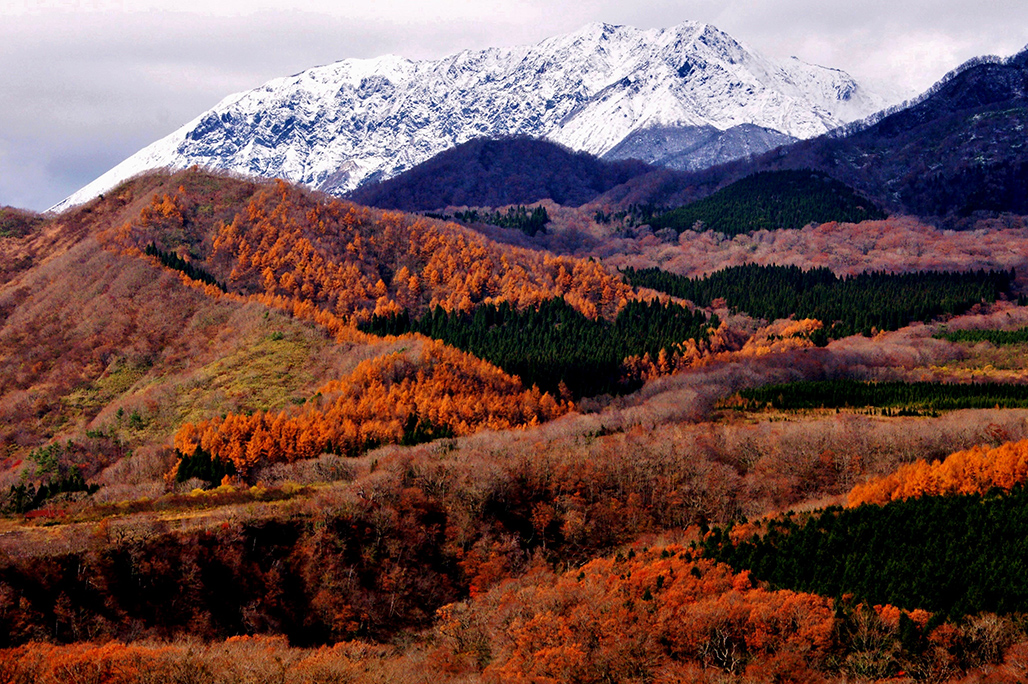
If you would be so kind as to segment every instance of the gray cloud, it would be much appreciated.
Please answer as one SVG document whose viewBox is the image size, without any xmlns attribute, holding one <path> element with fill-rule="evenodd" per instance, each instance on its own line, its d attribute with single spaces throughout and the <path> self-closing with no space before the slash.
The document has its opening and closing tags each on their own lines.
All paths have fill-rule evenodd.
<svg viewBox="0 0 1028 684">
<path fill-rule="evenodd" d="M 597 20 L 646 27 L 669 26 L 691 18 L 712 23 L 752 47 L 776 57 L 793 56 L 849 71 L 860 79 L 879 82 L 906 96 L 925 88 L 951 68 L 973 56 L 990 53 L 1011 54 L 1028 43 L 1028 3 L 957 0 L 826 3 L 809 0 L 739 0 L 734 2 L 653 0 L 634 2 L 599 0 L 559 6 L 551 0 L 430 0 L 418 3 L 390 0 L 373 3 L 306 2 L 303 10 L 276 10 L 282 2 L 217 3 L 217 14 L 204 11 L 210 0 L 94 0 L 62 4 L 64 10 L 29 12 L 0 9 L 0 204 L 45 209 L 126 157 L 193 118 L 230 93 L 254 87 L 270 79 L 341 59 L 394 53 L 413 58 L 435 58 L 464 49 L 535 42 Z M 68 6 L 98 7 L 104 11 L 68 10 Z"/>
</svg>

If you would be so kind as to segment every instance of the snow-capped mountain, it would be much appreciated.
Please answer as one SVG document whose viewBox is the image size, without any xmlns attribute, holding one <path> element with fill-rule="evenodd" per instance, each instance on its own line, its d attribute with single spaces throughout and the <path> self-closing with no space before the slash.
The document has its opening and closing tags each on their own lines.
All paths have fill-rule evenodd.
<svg viewBox="0 0 1028 684">
<path fill-rule="evenodd" d="M 280 177 L 340 195 L 370 180 L 391 177 L 450 147 L 476 137 L 539 136 L 577 150 L 602 156 L 628 137 L 648 128 L 712 127 L 721 131 L 748 124 L 798 138 L 808 138 L 880 109 L 884 103 L 843 72 L 790 59 L 781 64 L 759 55 L 710 25 L 688 22 L 672 28 L 647 30 L 598 23 L 530 46 L 466 51 L 435 61 L 413 61 L 395 56 L 366 60 L 350 59 L 272 81 L 257 89 L 231 96 L 180 129 L 135 154 L 55 207 L 55 211 L 86 201 L 145 169 L 194 165 L 268 177 Z"/>
</svg>

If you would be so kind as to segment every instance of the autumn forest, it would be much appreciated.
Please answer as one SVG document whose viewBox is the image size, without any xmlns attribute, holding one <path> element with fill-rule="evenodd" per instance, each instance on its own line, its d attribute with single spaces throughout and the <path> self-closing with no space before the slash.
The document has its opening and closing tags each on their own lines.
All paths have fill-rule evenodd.
<svg viewBox="0 0 1028 684">
<path fill-rule="evenodd" d="M 192 169 L 148 172 L 60 215 L 0 210 L 0 681 L 56 683 L 415 682 L 666 683 L 1023 682 L 1028 674 L 1028 227 L 1016 212 L 976 208 L 960 216 L 898 210 L 867 184 L 819 170 L 728 166 L 689 177 L 581 158 L 597 181 L 555 198 L 472 202 L 474 191 L 496 198 L 499 167 L 461 184 L 463 204 L 414 208 L 436 198 L 430 166 L 362 195 L 407 198 L 404 211 L 369 206 L 286 183 Z M 512 140 L 508 154 L 529 169 L 536 145 Z"/>
</svg>

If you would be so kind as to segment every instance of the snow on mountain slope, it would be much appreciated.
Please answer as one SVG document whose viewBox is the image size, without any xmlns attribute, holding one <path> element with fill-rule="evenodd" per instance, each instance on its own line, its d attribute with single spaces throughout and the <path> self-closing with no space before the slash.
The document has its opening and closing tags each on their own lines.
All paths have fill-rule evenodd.
<svg viewBox="0 0 1028 684">
<path fill-rule="evenodd" d="M 722 131 L 711 126 L 650 127 L 634 131 L 603 155 L 604 160 L 636 159 L 656 165 L 683 171 L 696 171 L 751 155 L 758 155 L 779 147 L 796 142 L 795 138 L 774 130 L 750 124 L 741 124 Z"/>
<path fill-rule="evenodd" d="M 269 177 L 280 177 L 340 195 L 368 181 L 393 176 L 450 147 L 476 137 L 535 136 L 558 142 L 572 149 L 602 155 L 637 130 L 658 127 L 711 126 L 721 131 L 748 123 L 799 138 L 811 137 L 880 109 L 883 102 L 840 71 L 790 60 L 781 65 L 755 53 L 712 26 L 688 21 L 673 28 L 648 30 L 598 24 L 530 46 L 466 51 L 435 61 L 413 61 L 394 56 L 365 60 L 346 60 L 275 80 L 249 92 L 233 95 L 179 130 L 145 148 L 53 208 L 58 210 L 86 201 L 141 171 L 166 166 L 181 168 L 193 165 Z"/>
</svg>

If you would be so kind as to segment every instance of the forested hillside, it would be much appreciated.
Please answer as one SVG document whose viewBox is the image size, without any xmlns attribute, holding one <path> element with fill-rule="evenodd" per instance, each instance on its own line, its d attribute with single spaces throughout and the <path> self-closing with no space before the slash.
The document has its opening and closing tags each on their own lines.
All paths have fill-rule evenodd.
<svg viewBox="0 0 1028 684">
<path fill-rule="evenodd" d="M 614 314 L 628 294 L 630 289 L 596 263 L 498 245 L 455 225 L 393 212 L 380 212 L 340 201 L 320 199 L 301 189 L 281 183 L 251 187 L 222 214 L 211 200 L 209 185 L 239 183 L 188 170 L 162 183 L 162 189 L 139 214 L 120 226 L 101 232 L 100 238 L 116 248 L 143 251 L 151 244 L 164 252 L 175 252 L 212 275 L 233 294 L 256 295 L 285 302 L 301 301 L 344 320 L 360 320 L 371 315 L 405 308 L 420 312 L 440 305 L 447 309 L 469 310 L 478 303 L 510 301 L 522 307 L 559 295 L 590 316 Z"/>
<path fill-rule="evenodd" d="M 193 170 L 141 176 L 88 205 L 55 217 L 20 214 L 0 242 L 0 418 L 0 679 L 40 682 L 363 682 L 636 681 L 734 684 L 874 681 L 1017 681 L 1028 653 L 1017 507 L 1024 504 L 1027 364 L 1017 354 L 1028 316 L 1015 297 L 1016 226 L 974 237 L 975 258 L 1000 260 L 992 270 L 885 272 L 838 252 L 853 270 L 737 263 L 690 280 L 658 269 L 614 270 L 594 246 L 628 245 L 619 264 L 649 253 L 674 254 L 711 234 L 685 231 L 675 245 L 652 232 L 587 242 L 576 257 L 502 245 L 455 223 L 329 199 L 280 182 L 251 182 Z M 870 264 L 901 258 L 885 241 L 897 240 L 933 259 L 968 260 L 953 238 L 894 220 L 869 223 L 882 236 L 865 250 Z M 717 238 L 757 259 L 769 256 L 742 245 L 836 239 L 850 228 L 830 225 Z M 583 214 L 547 203 L 554 233 L 572 232 Z M 526 224 L 543 218 L 515 205 L 488 218 Z M 889 383 L 824 379 L 883 376 Z M 902 326 L 942 316 L 948 325 Z"/>
<path fill-rule="evenodd" d="M 984 342 L 999 346 L 1006 345 L 1018 345 L 1028 343 L 1028 327 L 1015 330 L 973 329 L 965 330 L 943 331 L 938 334 L 939 338 L 955 342 L 979 343 Z"/>
<path fill-rule="evenodd" d="M 379 183 L 365 185 L 350 193 L 349 198 L 358 203 L 384 208 L 418 211 L 442 209 L 448 206 L 493 207 L 532 203 L 546 198 L 567 206 L 579 206 L 631 178 L 646 173 L 651 167 L 639 161 L 605 162 L 587 153 L 573 152 L 555 143 L 531 138 L 514 138 L 496 139 L 478 138 L 452 148 L 395 177 Z"/>
<path fill-rule="evenodd" d="M 568 411 L 568 406 L 535 387 L 526 391 L 520 382 L 483 361 L 439 344 L 423 343 L 421 355 L 411 357 L 398 352 L 360 363 L 350 375 L 319 388 L 310 402 L 298 409 L 217 416 L 197 424 L 184 423 L 174 437 L 179 459 L 197 458 L 202 451 L 206 458 L 233 464 L 233 471 L 248 480 L 253 471 L 270 464 L 314 458 L 325 453 L 355 456 L 384 443 L 414 444 L 435 439 L 465 435 L 483 428 L 500 430 L 548 421 Z"/>
<path fill-rule="evenodd" d="M 818 224 L 831 221 L 857 223 L 866 220 L 884 219 L 886 215 L 871 200 L 857 196 L 853 190 L 824 174 L 807 170 L 760 172 L 736 182 L 701 200 L 650 218 L 648 222 L 654 229 L 671 228 L 680 233 L 686 230 L 719 232 L 729 236 L 759 230 L 797 229 L 811 223 Z"/>
<path fill-rule="evenodd" d="M 408 442 L 545 421 L 567 410 L 563 403 L 474 358 L 417 338 L 391 344 L 357 331 L 351 323 L 378 312 L 470 309 L 484 302 L 510 302 L 522 308 L 562 295 L 579 317 L 614 314 L 632 292 L 596 263 L 501 247 L 456 226 L 323 200 L 283 184 L 246 182 L 192 170 L 141 177 L 87 206 L 49 220 L 18 214 L 26 227 L 5 238 L 3 267 L 12 279 L 0 291 L 5 317 L 0 333 L 7 380 L 0 378 L 0 413 L 6 418 L 2 438 L 10 474 L 0 482 L 9 509 L 26 512 L 71 489 L 85 491 L 89 482 L 136 451 L 147 478 L 170 472 L 176 458 L 166 441 L 183 426 L 219 422 L 223 442 L 241 446 L 243 453 L 204 445 L 217 461 L 245 475 L 252 466 L 315 456 L 328 451 L 354 454 L 381 443 Z M 270 433 L 252 429 L 266 415 Z M 68 446 L 41 452 L 55 438 Z"/>
<path fill-rule="evenodd" d="M 509 207 L 506 212 L 484 210 L 480 211 L 473 209 L 455 212 L 452 218 L 467 223 L 483 223 L 521 231 L 530 237 L 546 232 L 546 226 L 550 220 L 546 208 L 542 206 L 535 207 L 529 211 L 523 204 L 516 207 Z"/>
<path fill-rule="evenodd" d="M 761 386 L 740 391 L 736 400 L 727 400 L 727 404 L 743 409 L 756 410 L 769 407 L 778 410 L 856 408 L 885 408 L 894 410 L 900 415 L 925 411 L 953 410 L 971 408 L 1028 408 L 1028 385 L 1003 383 L 862 382 L 850 380 L 833 380 Z"/>
<path fill-rule="evenodd" d="M 955 70 L 907 107 L 899 107 L 812 140 L 801 141 L 753 159 L 731 162 L 711 169 L 689 173 L 659 170 L 632 179 L 596 200 L 605 205 L 652 204 L 660 206 L 681 206 L 711 195 L 724 186 L 759 172 L 816 170 L 854 189 L 889 212 L 935 218 L 949 226 L 970 228 L 980 214 L 1028 213 L 1025 170 L 1028 161 L 1018 133 L 1028 124 L 1028 102 L 1024 82 L 1028 61 L 1028 51 L 1007 59 L 977 58 Z"/>
<path fill-rule="evenodd" d="M 929 462 L 923 459 L 901 467 L 894 472 L 855 487 L 848 495 L 848 503 L 851 507 L 867 503 L 883 504 L 893 501 L 927 496 L 985 494 L 1022 488 L 1028 481 L 1028 442 L 1008 442 L 993 449 L 979 447 L 954 453 L 942 460 Z"/>
<path fill-rule="evenodd" d="M 1023 487 L 1003 496 L 972 495 L 918 498 L 850 509 L 829 509 L 798 520 L 796 515 L 758 527 L 754 539 L 732 543 L 733 529 L 717 530 L 703 544 L 708 554 L 740 571 L 749 569 L 755 578 L 779 587 L 831 596 L 851 595 L 870 604 L 891 604 L 910 610 L 921 609 L 953 617 L 978 614 L 985 611 L 1003 614 L 1024 613 L 1028 607 L 1028 585 L 1021 569 L 1028 552 L 1025 540 L 1028 527 L 1024 514 L 1026 493 Z"/>
<path fill-rule="evenodd" d="M 662 365 L 665 373 L 674 368 L 686 349 L 696 350 L 705 346 L 711 330 L 719 326 L 718 318 L 674 304 L 631 302 L 621 309 L 613 321 L 590 320 L 561 299 L 553 299 L 519 312 L 508 304 L 480 306 L 473 313 L 447 312 L 439 308 L 413 321 L 408 313 L 374 317 L 361 329 L 378 334 L 422 333 L 488 360 L 521 379 L 527 385 L 534 385 L 555 394 L 571 392 L 576 397 L 630 391 L 638 388 L 644 378 L 633 375 L 625 359 L 646 357 L 648 363 Z"/>
</svg>

